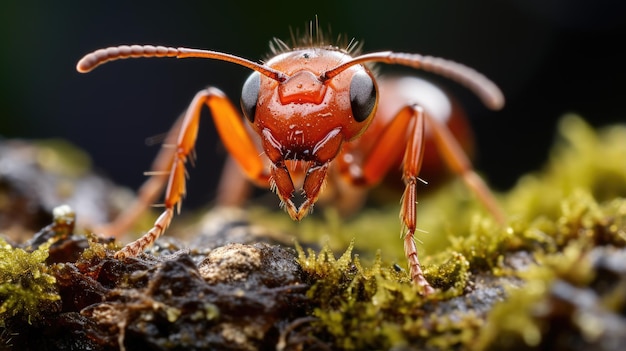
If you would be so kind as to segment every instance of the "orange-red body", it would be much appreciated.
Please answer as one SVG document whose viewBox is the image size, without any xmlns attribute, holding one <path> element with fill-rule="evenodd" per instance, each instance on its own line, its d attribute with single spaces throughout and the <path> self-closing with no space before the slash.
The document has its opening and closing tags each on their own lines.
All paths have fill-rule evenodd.
<svg viewBox="0 0 626 351">
<path fill-rule="evenodd" d="M 447 126 L 466 153 L 473 154 L 473 136 L 464 111 L 454 99 L 439 87 L 426 79 L 415 76 L 381 76 L 376 78 L 379 96 L 376 114 L 364 132 L 357 137 L 343 144 L 334 160 L 330 165 L 325 185 L 318 202 L 335 207 L 341 214 L 348 215 L 360 209 L 370 189 L 379 181 L 388 180 L 390 184 L 384 189 L 400 190 L 401 180 L 401 169 L 404 149 L 404 145 L 395 145 L 389 154 L 378 162 L 389 162 L 390 166 L 383 179 L 377 179 L 369 184 L 359 175 L 362 171 L 358 165 L 362 164 L 365 157 L 380 145 L 381 138 L 387 127 L 394 119 L 399 111 L 408 104 L 416 104 L 421 106 L 434 118 Z M 431 129 L 426 125 L 423 161 L 420 178 L 432 185 L 438 183 L 450 173 L 440 155 Z M 243 205 L 249 193 L 247 176 L 242 178 L 239 169 L 226 167 L 221 180 L 222 184 L 218 196 L 218 204 L 235 205 Z M 324 138 L 310 138 L 310 132 L 313 128 L 302 129 L 314 126 L 311 122 L 294 121 L 289 117 L 290 124 L 276 123 L 275 133 L 290 136 L 286 143 L 301 144 L 308 139 L 319 140 Z M 302 185 L 306 169 L 305 161 L 286 160 L 287 166 L 297 188 Z M 325 117 L 338 116 L 328 111 L 319 111 L 320 116 L 319 121 L 325 121 Z M 371 167 L 383 169 L 377 162 Z M 267 184 L 262 182 L 260 186 Z"/>
<path fill-rule="evenodd" d="M 291 48 L 279 40 L 273 42 L 274 56 L 264 64 L 258 64 L 232 55 L 206 50 L 144 46 L 123 46 L 99 50 L 86 56 L 78 64 L 78 71 L 86 72 L 106 61 L 130 57 L 200 57 L 228 61 L 254 70 L 242 88 L 241 106 L 245 119 L 221 91 L 211 87 L 197 93 L 186 112 L 172 130 L 165 142 L 176 146 L 162 151 L 155 162 L 156 175 L 142 189 L 138 205 L 111 226 L 113 232 L 122 230 L 158 193 L 166 179 L 158 174 L 167 175 L 167 188 L 165 192 L 165 210 L 148 233 L 115 254 L 120 259 L 137 254 L 164 232 L 172 219 L 175 207 L 179 206 L 185 191 L 185 165 L 195 145 L 202 107 L 207 106 L 211 111 L 216 128 L 226 148 L 247 178 L 258 185 L 271 187 L 279 197 L 281 205 L 295 221 L 307 216 L 318 199 L 327 180 L 331 188 L 329 193 L 337 204 L 347 206 L 354 200 L 346 189 L 367 188 L 377 184 L 389 173 L 401 167 L 401 177 L 405 184 L 400 216 L 405 228 L 404 246 L 412 278 L 427 294 L 433 289 L 425 278 L 420 266 L 415 245 L 417 185 L 427 149 L 438 150 L 438 158 L 425 158 L 427 163 L 439 159 L 462 178 L 498 220 L 503 221 L 504 217 L 484 182 L 473 171 L 462 147 L 450 130 L 450 117 L 458 115 L 457 107 L 441 90 L 418 78 L 377 78 L 365 64 L 372 62 L 403 65 L 445 75 L 465 85 L 477 94 L 488 107 L 496 109 L 503 105 L 503 97 L 497 87 L 478 72 L 454 62 L 415 54 L 383 52 L 352 57 L 350 52 L 326 45 L 306 45 L 300 48 Z M 463 118 L 454 118 L 455 123 L 463 123 Z"/>
</svg>

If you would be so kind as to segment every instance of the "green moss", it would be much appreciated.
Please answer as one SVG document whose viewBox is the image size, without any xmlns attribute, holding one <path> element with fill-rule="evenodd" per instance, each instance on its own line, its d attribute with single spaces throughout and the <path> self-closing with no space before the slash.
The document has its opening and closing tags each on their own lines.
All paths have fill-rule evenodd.
<svg viewBox="0 0 626 351">
<path fill-rule="evenodd" d="M 299 261 L 313 283 L 308 295 L 316 306 L 313 315 L 318 318 L 315 324 L 332 344 L 339 349 L 385 349 L 406 345 L 444 349 L 498 349 L 510 342 L 533 347 L 540 343 L 547 327 L 534 315 L 539 307 L 549 303 L 548 294 L 553 283 L 558 280 L 577 286 L 587 286 L 596 276 L 587 256 L 596 247 L 626 247 L 626 126 L 615 126 L 596 132 L 579 118 L 567 115 L 560 124 L 560 135 L 546 170 L 523 177 L 514 189 L 500 198 L 510 216 L 506 226 L 500 226 L 477 205 L 457 183 L 420 202 L 420 226 L 427 231 L 419 234 L 422 261 L 427 278 L 438 290 L 434 295 L 423 298 L 409 282 L 407 273 L 386 262 L 404 262 L 401 240 L 392 234 L 399 233 L 398 208 L 366 210 L 353 220 L 343 223 L 332 212 L 324 218 L 303 223 L 307 237 L 324 237 L 325 243 L 320 252 L 298 248 Z M 480 298 L 469 292 L 488 288 L 474 286 L 485 280 L 496 279 L 495 289 L 506 289 L 507 299 L 487 314 L 469 303 L 466 309 L 440 311 L 436 308 Z M 338 260 L 334 257 L 331 247 L 355 240 Z M 359 255 L 352 255 L 353 249 L 366 256 L 368 252 L 378 252 L 368 264 L 362 264 Z M 622 289 L 610 300 L 620 309 L 626 294 Z M 522 263 L 510 263 L 517 253 L 524 253 Z"/>
<path fill-rule="evenodd" d="M 602 334 L 606 328 L 605 321 L 594 316 L 585 316 L 584 309 L 591 306 L 578 306 L 575 300 L 584 298 L 589 299 L 591 293 L 590 286 L 597 284 L 598 268 L 592 264 L 592 256 L 598 255 L 597 248 L 620 249 L 626 246 L 626 199 L 618 198 L 599 205 L 592 198 L 590 194 L 578 190 L 562 202 L 561 213 L 553 227 L 555 229 L 551 236 L 555 249 L 546 251 L 535 251 L 536 264 L 516 274 L 524 280 L 524 289 L 510 288 L 507 300 L 495 306 L 479 339 L 478 349 L 504 349 L 519 343 L 530 348 L 538 346 L 549 331 L 552 318 L 559 319 L 563 323 L 572 323 L 573 332 L 584 333 L 588 324 L 584 320 L 592 317 L 593 329 Z M 626 305 L 626 281 L 622 275 L 620 282 L 620 277 L 611 277 L 619 283 L 609 289 L 611 293 L 597 296 L 600 306 L 591 307 L 604 313 L 617 312 Z M 558 301 L 563 298 L 555 296 L 563 286 L 570 287 L 577 295 L 570 301 Z M 600 285 L 609 286 L 616 282 L 604 281 Z"/>
<path fill-rule="evenodd" d="M 362 266 L 358 256 L 352 256 L 352 243 L 343 255 L 336 259 L 327 244 L 317 255 L 311 248 L 307 253 L 297 245 L 299 261 L 302 267 L 310 277 L 313 284 L 306 295 L 318 305 L 312 313 L 317 319 L 315 323 L 334 340 L 333 344 L 342 349 L 358 349 L 387 348 L 402 341 L 401 325 L 394 318 L 410 316 L 425 300 L 417 293 L 417 289 L 408 283 L 406 275 L 389 266 L 383 266 L 379 255 L 370 268 Z"/>
<path fill-rule="evenodd" d="M 430 281 L 440 286 L 441 290 L 427 297 L 422 296 L 416 286 L 412 285 L 406 273 L 391 265 L 384 264 L 378 255 L 371 266 L 363 266 L 356 255 L 352 256 L 352 244 L 340 258 L 335 258 L 327 245 L 318 253 L 310 249 L 306 252 L 297 245 L 299 261 L 306 273 L 311 277 L 312 286 L 306 295 L 316 307 L 312 314 L 316 319 L 314 324 L 318 330 L 316 335 L 326 338 L 337 349 L 353 350 L 372 349 L 388 349 L 405 345 L 446 349 L 468 344 L 476 338 L 483 321 L 480 315 L 460 302 L 457 310 L 443 311 L 432 307 L 443 301 L 462 296 L 469 281 L 469 262 L 459 253 L 449 255 L 434 270 L 432 274 L 442 281 Z"/>
<path fill-rule="evenodd" d="M 30 324 L 39 317 L 43 305 L 60 299 L 55 286 L 56 280 L 52 275 L 48 274 L 48 268 L 45 264 L 50 243 L 43 244 L 31 253 L 19 248 L 12 248 L 4 239 L 0 238 L 0 326 L 4 327 L 7 319 L 18 316 L 25 317 Z"/>
<path fill-rule="evenodd" d="M 519 274 L 525 281 L 523 289 L 510 289 L 507 301 L 496 305 L 490 314 L 485 327 L 482 331 L 476 349 L 496 349 L 509 348 L 517 343 L 531 347 L 535 347 L 540 344 L 548 326 L 545 321 L 541 321 L 540 315 L 555 307 L 550 299 L 550 292 L 555 282 L 562 279 L 567 282 L 576 285 L 585 286 L 592 280 L 594 273 L 584 245 L 579 242 L 572 242 L 564 248 L 561 252 L 537 256 L 537 264 Z"/>
</svg>

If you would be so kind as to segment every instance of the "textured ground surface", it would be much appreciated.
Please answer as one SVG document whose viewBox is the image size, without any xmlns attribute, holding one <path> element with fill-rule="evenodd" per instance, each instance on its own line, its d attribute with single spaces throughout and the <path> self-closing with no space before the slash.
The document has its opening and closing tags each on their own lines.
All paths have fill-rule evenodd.
<svg viewBox="0 0 626 351">
<path fill-rule="evenodd" d="M 619 126 L 595 133 L 577 118 L 568 118 L 562 122 L 562 136 L 545 171 L 522 178 L 518 186 L 500 198 L 511 218 L 504 229 L 496 224 L 453 184 L 422 203 L 420 209 L 429 232 L 421 246 L 429 255 L 422 255 L 427 276 L 438 292 L 423 298 L 408 281 L 397 233 L 397 208 L 366 210 L 347 223 L 329 214 L 296 225 L 285 220 L 282 213 L 217 209 L 188 225 L 176 228 L 141 256 L 121 262 L 112 257 L 120 243 L 97 237 L 84 228 L 114 216 L 127 193 L 92 173 L 83 155 L 65 146 L 4 141 L 0 148 L 0 349 L 31 350 L 144 350 L 199 349 L 248 350 L 350 349 L 441 350 L 507 349 L 620 350 L 626 339 L 626 130 Z M 302 244 L 295 246 L 286 233 L 293 233 Z M 67 153 L 74 155 L 73 162 L 62 161 Z M 188 240 L 174 239 L 175 232 Z"/>
</svg>

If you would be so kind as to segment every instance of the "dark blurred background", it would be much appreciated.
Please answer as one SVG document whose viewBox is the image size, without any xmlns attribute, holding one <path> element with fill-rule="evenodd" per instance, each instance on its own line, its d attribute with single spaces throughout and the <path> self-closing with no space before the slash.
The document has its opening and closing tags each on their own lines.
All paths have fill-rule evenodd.
<svg viewBox="0 0 626 351">
<path fill-rule="evenodd" d="M 445 84 L 462 99 L 470 113 L 477 137 L 478 151 L 477 166 L 497 189 L 503 190 L 513 185 L 519 175 L 540 168 L 545 161 L 555 133 L 556 122 L 565 112 L 579 113 L 595 126 L 626 121 L 623 96 L 626 92 L 626 2 L 619 0 L 432 0 L 428 1 L 366 0 L 334 1 L 130 1 L 82 2 L 33 0 L 27 1 L 10 0 L 3 4 L 0 14 L 0 87 L 0 136 L 21 138 L 64 138 L 90 153 L 96 167 L 119 183 L 136 189 L 144 179 L 142 172 L 148 169 L 159 146 L 146 146 L 145 139 L 165 132 L 197 91 L 210 84 L 221 88 L 238 104 L 241 84 L 250 72 L 231 64 L 207 60 L 144 59 L 109 63 L 86 75 L 75 72 L 75 64 L 82 55 L 99 48 L 121 44 L 154 44 L 203 48 L 233 53 L 255 60 L 263 58 L 268 51 L 267 43 L 273 36 L 289 39 L 290 28 L 301 31 L 317 15 L 322 28 L 331 28 L 334 35 L 342 33 L 363 41 L 365 51 L 392 50 L 440 56 L 470 65 L 494 80 L 503 90 L 507 98 L 505 110 L 494 113 L 483 108 L 475 97 L 454 83 Z M 208 203 L 215 195 L 214 187 L 224 156 L 208 114 L 202 121 L 197 167 L 191 171 L 188 204 Z"/>
</svg>

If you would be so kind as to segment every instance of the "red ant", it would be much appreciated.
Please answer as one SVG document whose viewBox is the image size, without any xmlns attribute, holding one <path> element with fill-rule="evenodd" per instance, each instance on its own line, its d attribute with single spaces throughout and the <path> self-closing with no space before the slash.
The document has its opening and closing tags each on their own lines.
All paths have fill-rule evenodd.
<svg viewBox="0 0 626 351">
<path fill-rule="evenodd" d="M 88 72 L 103 63 L 118 59 L 148 57 L 205 58 L 230 62 L 253 70 L 242 89 L 241 106 L 247 125 L 231 101 L 217 88 L 209 87 L 198 92 L 167 138 L 166 144 L 175 144 L 173 148 L 163 148 L 155 162 L 155 171 L 139 192 L 138 205 L 111 225 L 109 232 L 120 232 L 157 196 L 168 178 L 163 212 L 148 232 L 116 253 L 118 259 L 137 255 L 158 238 L 171 223 L 175 207 L 179 209 L 185 192 L 186 162 L 193 157 L 201 111 L 204 105 L 209 107 L 217 130 L 225 147 L 248 179 L 257 185 L 270 188 L 278 195 L 281 205 L 293 220 L 299 221 L 311 211 L 328 179 L 329 185 L 347 184 L 360 187 L 373 187 L 401 161 L 405 189 L 402 195 L 400 217 L 404 227 L 404 248 L 412 280 L 427 293 L 434 291 L 425 278 L 418 259 L 414 237 L 416 226 L 416 189 L 425 153 L 425 141 L 434 142 L 446 164 L 459 175 L 500 223 L 504 223 L 504 216 L 488 187 L 474 171 L 464 151 L 446 124 L 452 112 L 452 105 L 441 91 L 416 78 L 390 79 L 376 76 L 367 65 L 375 62 L 407 66 L 434 73 L 454 80 L 472 90 L 488 108 L 496 110 L 503 106 L 504 98 L 497 86 L 477 71 L 458 63 L 434 57 L 386 51 L 352 56 L 356 45 L 352 43 L 344 49 L 311 41 L 293 48 L 276 38 L 271 44 L 273 56 L 262 64 L 229 54 L 214 51 L 146 45 L 120 46 L 98 50 L 83 57 L 77 64 L 78 72 Z M 431 107 L 437 98 L 445 108 L 437 110 Z M 296 189 L 300 189 L 302 199 L 294 202 Z"/>
</svg>

